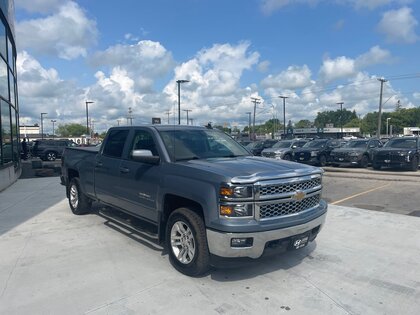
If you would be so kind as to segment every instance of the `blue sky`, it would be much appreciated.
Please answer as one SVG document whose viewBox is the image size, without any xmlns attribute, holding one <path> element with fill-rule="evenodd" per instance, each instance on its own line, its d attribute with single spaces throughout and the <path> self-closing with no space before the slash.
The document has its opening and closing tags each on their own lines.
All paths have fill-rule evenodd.
<svg viewBox="0 0 420 315">
<path fill-rule="evenodd" d="M 248 122 L 247 112 L 252 111 L 251 97 L 258 97 L 262 100 L 257 110 L 257 122 L 262 122 L 274 116 L 283 117 L 280 95 L 290 96 L 287 100 L 286 119 L 296 122 L 302 119 L 314 120 L 317 112 L 337 108 L 336 102 L 343 101 L 346 109 L 355 110 L 361 116 L 378 109 L 379 95 L 379 76 L 389 79 L 384 88 L 385 111 L 392 111 L 398 99 L 405 108 L 420 106 L 420 49 L 419 2 L 407 0 L 229 0 L 190 0 L 180 1 L 162 0 L 146 1 L 124 0 L 117 1 L 16 0 L 16 33 L 18 48 L 18 65 L 21 123 L 39 123 L 39 112 L 45 112 L 59 123 L 85 123 L 84 102 L 91 99 L 90 111 L 96 130 L 102 131 L 119 123 L 126 123 L 128 108 L 132 108 L 135 123 L 150 123 L 152 117 L 161 117 L 166 124 L 168 110 L 171 124 L 177 117 L 177 100 L 176 79 L 187 79 L 191 82 L 182 85 L 182 109 L 192 109 L 189 115 L 194 124 L 203 125 L 210 122 L 243 128 Z M 185 111 L 181 116 L 185 124 Z"/>
</svg>

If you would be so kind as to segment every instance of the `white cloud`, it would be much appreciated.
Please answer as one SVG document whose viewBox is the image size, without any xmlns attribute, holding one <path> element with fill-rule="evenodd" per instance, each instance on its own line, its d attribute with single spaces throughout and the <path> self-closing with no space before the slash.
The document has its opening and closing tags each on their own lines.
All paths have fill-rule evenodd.
<svg viewBox="0 0 420 315">
<path fill-rule="evenodd" d="M 260 62 L 257 67 L 259 72 L 267 72 L 270 66 L 270 61 L 266 60 L 265 60 L 261 62 Z"/>
<path fill-rule="evenodd" d="M 322 80 L 326 82 L 333 81 L 333 80 L 351 76 L 355 74 L 356 70 L 355 65 L 355 60 L 342 56 L 335 59 L 331 59 L 327 58 L 323 63 L 320 70 L 319 74 Z"/>
<path fill-rule="evenodd" d="M 274 76 L 270 74 L 269 76 L 262 80 L 261 85 L 264 88 L 268 88 L 273 87 L 281 89 L 296 89 L 305 87 L 311 84 L 311 72 L 308 66 L 306 65 L 301 67 L 297 66 L 288 66 L 287 70 L 283 71 L 277 75 Z"/>
<path fill-rule="evenodd" d="M 419 36 L 416 33 L 415 29 L 418 24 L 417 20 L 412 13 L 412 9 L 407 7 L 402 8 L 397 10 L 392 10 L 384 13 L 380 22 L 377 27 L 378 31 L 385 34 L 387 41 L 391 43 L 414 43 L 419 40 Z"/>
<path fill-rule="evenodd" d="M 298 4 L 305 4 L 313 6 L 322 1 L 323 0 L 261 0 L 261 9 L 264 14 L 270 14 L 285 7 L 289 5 Z"/>
<path fill-rule="evenodd" d="M 53 55 L 68 60 L 87 55 L 87 49 L 95 44 L 98 32 L 96 28 L 96 22 L 88 19 L 84 11 L 80 8 L 78 4 L 70 0 L 58 8 L 58 12 L 47 17 L 24 21 L 17 24 L 17 33 L 18 43 L 17 45 L 19 49 L 26 49 L 41 54 Z"/>
<path fill-rule="evenodd" d="M 338 2 L 347 3 L 353 6 L 357 9 L 367 9 L 372 10 L 376 9 L 380 7 L 392 5 L 403 5 L 412 2 L 412 0 L 339 0 L 340 1 Z"/>
<path fill-rule="evenodd" d="M 369 66 L 377 64 L 390 63 L 392 62 L 394 58 L 392 57 L 390 52 L 381 48 L 378 46 L 373 46 L 368 52 L 363 54 L 356 58 L 355 63 L 357 69 L 362 69 Z"/>
<path fill-rule="evenodd" d="M 107 50 L 95 53 L 89 62 L 95 67 L 107 66 L 111 69 L 117 67 L 124 70 L 130 78 L 134 79 L 134 87 L 140 92 L 149 92 L 153 89 L 153 85 L 156 80 L 168 74 L 172 70 L 175 65 L 172 54 L 165 49 L 160 43 L 147 40 L 131 45 L 118 45 L 110 47 Z"/>
</svg>

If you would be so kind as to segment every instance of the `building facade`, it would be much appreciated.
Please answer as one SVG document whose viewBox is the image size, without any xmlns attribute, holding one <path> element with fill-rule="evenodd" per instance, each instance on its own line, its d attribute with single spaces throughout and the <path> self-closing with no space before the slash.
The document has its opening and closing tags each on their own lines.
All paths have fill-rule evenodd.
<svg viewBox="0 0 420 315">
<path fill-rule="evenodd" d="M 14 22 L 14 0 L 0 0 L 0 140 L 1 144 L 0 151 L 0 190 L 2 190 L 18 179 L 21 173 L 19 134 L 18 132 L 19 112 L 16 73 L 16 52 Z"/>
</svg>

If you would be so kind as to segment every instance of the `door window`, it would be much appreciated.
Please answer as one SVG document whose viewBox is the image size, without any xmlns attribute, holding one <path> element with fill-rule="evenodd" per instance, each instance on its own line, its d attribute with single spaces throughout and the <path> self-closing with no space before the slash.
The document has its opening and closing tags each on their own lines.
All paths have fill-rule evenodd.
<svg viewBox="0 0 420 315">
<path fill-rule="evenodd" d="M 114 157 L 118 158 L 122 156 L 123 151 L 125 142 L 128 136 L 128 130 L 112 130 L 108 136 L 106 144 L 104 148 L 103 153 L 105 156 Z"/>
<path fill-rule="evenodd" d="M 130 152 L 132 152 L 132 150 L 147 150 L 151 151 L 153 156 L 157 156 L 158 154 L 156 147 L 155 142 L 152 136 L 148 131 L 142 130 L 137 130 L 135 133 L 131 147 Z"/>
</svg>

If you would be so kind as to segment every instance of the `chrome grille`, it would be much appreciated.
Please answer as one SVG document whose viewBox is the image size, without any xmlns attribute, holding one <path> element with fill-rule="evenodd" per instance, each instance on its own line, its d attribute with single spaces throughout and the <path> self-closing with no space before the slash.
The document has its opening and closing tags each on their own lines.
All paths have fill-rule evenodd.
<svg viewBox="0 0 420 315">
<path fill-rule="evenodd" d="M 277 217 L 284 216 L 301 212 L 314 207 L 318 205 L 320 201 L 320 195 L 318 194 L 313 196 L 306 198 L 301 201 L 294 201 L 282 203 L 269 204 L 261 205 L 260 208 L 260 219 L 265 219 Z"/>
<path fill-rule="evenodd" d="M 319 177 L 314 179 L 293 183 L 288 183 L 273 185 L 265 186 L 261 186 L 260 189 L 260 196 L 264 196 L 275 195 L 286 193 L 293 192 L 300 190 L 304 191 L 321 185 L 321 178 Z"/>
</svg>

